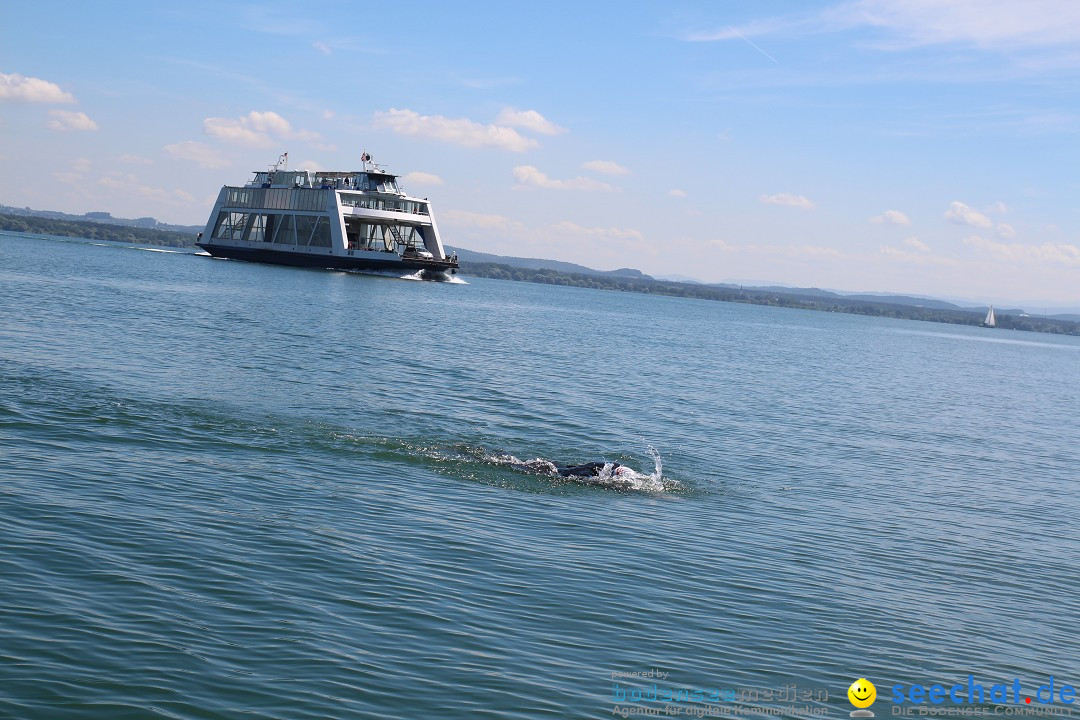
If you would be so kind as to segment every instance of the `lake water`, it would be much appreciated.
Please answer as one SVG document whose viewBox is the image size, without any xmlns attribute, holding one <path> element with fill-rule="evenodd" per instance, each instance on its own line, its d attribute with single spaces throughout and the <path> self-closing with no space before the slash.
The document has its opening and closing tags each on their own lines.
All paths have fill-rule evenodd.
<svg viewBox="0 0 1080 720">
<path fill-rule="evenodd" d="M 0 233 L 0 718 L 609 718 L 622 709 L 664 708 L 647 696 L 654 684 L 684 712 L 749 712 L 774 706 L 848 717 L 847 685 L 862 676 L 877 684 L 877 717 L 899 710 L 889 699 L 893 685 L 1021 682 L 1026 698 L 1044 683 L 1080 685 L 1080 499 L 1080 338 L 479 279 L 450 284 L 258 265 L 114 245 Z M 579 481 L 525 473 L 510 458 L 620 462 L 639 471 L 630 477 Z M 792 687 L 815 697 L 796 703 L 726 693 Z M 613 676 L 656 670 L 662 678 Z"/>
</svg>

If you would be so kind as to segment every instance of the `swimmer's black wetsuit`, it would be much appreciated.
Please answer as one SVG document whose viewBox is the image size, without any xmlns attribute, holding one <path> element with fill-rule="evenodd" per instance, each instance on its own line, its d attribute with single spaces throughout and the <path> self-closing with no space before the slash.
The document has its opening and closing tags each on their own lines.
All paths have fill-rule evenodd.
<svg viewBox="0 0 1080 720">
<path fill-rule="evenodd" d="M 557 466 L 558 474 L 564 477 L 590 477 L 597 476 L 607 463 L 601 462 L 592 462 L 573 466 Z M 618 463 L 612 463 L 612 471 L 622 466 Z"/>
</svg>

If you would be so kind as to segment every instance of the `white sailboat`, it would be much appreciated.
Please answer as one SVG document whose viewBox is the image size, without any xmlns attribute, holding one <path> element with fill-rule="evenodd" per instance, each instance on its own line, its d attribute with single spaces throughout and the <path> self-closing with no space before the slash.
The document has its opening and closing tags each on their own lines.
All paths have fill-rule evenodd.
<svg viewBox="0 0 1080 720">
<path fill-rule="evenodd" d="M 987 314 L 982 324 L 983 327 L 987 327 L 991 328 L 996 327 L 996 321 L 993 307 L 990 306 Z"/>
</svg>

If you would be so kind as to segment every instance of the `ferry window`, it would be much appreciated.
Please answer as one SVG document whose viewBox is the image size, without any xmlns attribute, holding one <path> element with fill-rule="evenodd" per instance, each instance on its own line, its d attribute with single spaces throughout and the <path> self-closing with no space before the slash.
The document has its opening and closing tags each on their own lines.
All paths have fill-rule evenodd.
<svg viewBox="0 0 1080 720">
<path fill-rule="evenodd" d="M 296 236 L 294 215 L 283 215 L 280 219 L 279 228 L 273 239 L 274 243 L 296 245 Z"/>
<path fill-rule="evenodd" d="M 331 243 L 329 223 L 325 217 L 321 217 L 317 219 L 317 224 L 310 243 L 311 246 L 324 247 L 330 247 Z"/>
<path fill-rule="evenodd" d="M 214 230 L 211 236 L 213 238 L 226 238 L 231 230 L 230 224 L 228 223 L 229 213 L 223 211 L 219 213 Z"/>
<path fill-rule="evenodd" d="M 304 246 L 308 245 L 317 218 L 313 216 L 303 215 L 298 215 L 296 218 L 296 226 L 297 244 Z"/>
<path fill-rule="evenodd" d="M 264 223 L 264 216 L 257 213 L 247 215 L 248 219 L 245 229 L 243 239 L 249 241 L 260 241 L 263 239 Z"/>
<path fill-rule="evenodd" d="M 252 213 L 250 227 L 248 234 L 247 240 L 254 242 L 262 242 L 265 236 L 266 222 L 266 216 L 258 213 Z"/>
<path fill-rule="evenodd" d="M 236 207 L 251 207 L 252 198 L 252 194 L 250 190 L 240 189 L 235 189 L 230 191 L 230 204 Z"/>
<path fill-rule="evenodd" d="M 248 213 L 238 213 L 234 212 L 230 214 L 230 237 L 234 240 L 242 240 L 248 222 Z"/>
</svg>

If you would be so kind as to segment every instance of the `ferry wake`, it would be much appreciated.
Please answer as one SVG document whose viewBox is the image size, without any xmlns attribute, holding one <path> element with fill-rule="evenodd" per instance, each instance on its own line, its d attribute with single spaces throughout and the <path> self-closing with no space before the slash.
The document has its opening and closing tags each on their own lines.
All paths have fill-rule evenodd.
<svg viewBox="0 0 1080 720">
<path fill-rule="evenodd" d="M 419 272 L 424 279 L 447 279 L 459 269 L 456 254 L 447 256 L 428 199 L 409 196 L 399 186 L 397 176 L 376 165 L 366 151 L 361 157 L 361 171 L 330 171 L 288 170 L 288 153 L 283 154 L 275 165 L 264 171 L 255 171 L 253 180 L 242 186 L 223 186 L 204 231 L 198 235 L 197 244 L 212 256 L 294 266 L 403 273 Z"/>
</svg>

